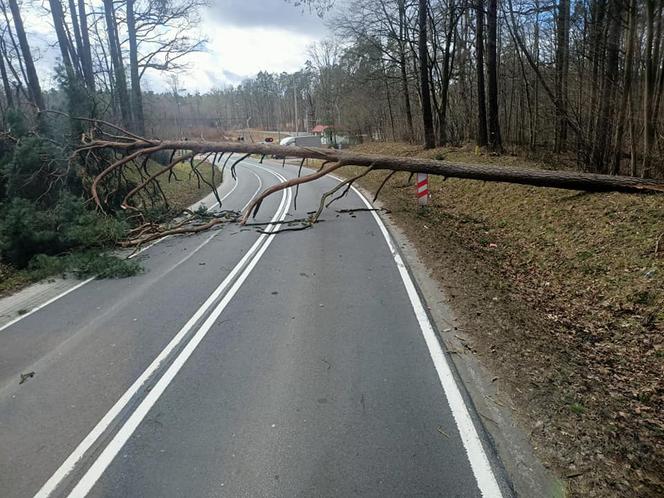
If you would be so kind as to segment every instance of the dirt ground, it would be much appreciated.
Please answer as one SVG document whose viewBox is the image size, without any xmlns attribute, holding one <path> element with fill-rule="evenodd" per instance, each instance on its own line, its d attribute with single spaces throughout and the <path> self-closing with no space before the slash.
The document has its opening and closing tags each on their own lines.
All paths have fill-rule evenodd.
<svg viewBox="0 0 664 498">
<path fill-rule="evenodd" d="M 474 340 L 471 346 L 494 373 L 514 405 L 516 418 L 531 436 L 532 443 L 543 462 L 567 483 L 570 496 L 664 496 L 664 197 L 618 194 L 587 194 L 578 192 L 464 180 L 430 178 L 431 205 L 424 210 L 416 207 L 414 186 L 405 187 L 408 175 L 394 175 L 379 197 L 396 223 L 405 231 L 452 300 L 455 312 L 462 318 L 464 331 Z M 404 144 L 366 144 L 356 147 L 357 152 L 420 156 L 462 162 L 505 164 L 511 166 L 548 167 L 512 156 L 496 157 L 477 153 L 473 148 L 424 150 Z M 386 174 L 377 171 L 362 179 L 363 187 L 375 190 Z"/>
</svg>

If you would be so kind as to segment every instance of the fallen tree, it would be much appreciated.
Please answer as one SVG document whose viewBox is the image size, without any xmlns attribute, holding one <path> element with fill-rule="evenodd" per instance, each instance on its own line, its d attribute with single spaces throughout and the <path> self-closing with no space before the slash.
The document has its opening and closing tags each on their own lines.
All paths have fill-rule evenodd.
<svg viewBox="0 0 664 498">
<path fill-rule="evenodd" d="M 140 196 L 150 188 L 155 192 L 159 191 L 159 177 L 168 173 L 170 178 L 175 164 L 188 160 L 193 174 L 198 174 L 198 167 L 207 160 L 213 169 L 223 163 L 222 173 L 230 162 L 229 170 L 234 177 L 237 165 L 251 155 L 278 157 L 301 159 L 298 177 L 267 188 L 251 202 L 236 220 L 245 225 L 251 214 L 255 216 L 265 198 L 283 189 L 314 181 L 347 166 L 365 167 L 364 172 L 342 182 L 336 187 L 323 195 L 318 209 L 310 218 L 311 223 L 316 222 L 324 207 L 347 193 L 354 182 L 371 171 L 381 170 L 394 172 L 425 173 L 436 176 L 508 183 L 591 192 L 664 193 L 664 181 L 660 180 L 566 171 L 545 170 L 456 163 L 444 161 L 377 155 L 369 155 L 340 150 L 245 143 L 241 142 L 167 141 L 143 138 L 109 123 L 93 120 L 93 129 L 83 136 L 83 143 L 75 153 L 86 161 L 97 161 L 97 173 L 93 176 L 90 188 L 92 197 L 99 208 L 105 211 L 108 198 L 121 189 L 125 168 L 135 168 L 139 171 L 148 159 L 157 154 L 170 153 L 170 160 L 160 170 L 146 178 L 141 172 L 142 182 L 127 190 L 120 205 L 122 209 L 136 212 L 140 215 L 141 207 L 131 202 L 136 195 Z M 190 228 L 180 222 L 176 233 L 186 233 L 206 229 L 219 223 L 207 221 Z M 317 171 L 301 176 L 304 159 L 314 159 L 322 162 Z M 327 199 L 344 187 L 344 191 L 327 203 Z M 150 241 L 158 236 L 158 231 L 152 230 Z M 390 174 L 377 191 L 376 196 L 391 176 Z M 103 128 L 110 128 L 121 135 L 110 133 Z M 100 193 L 101 189 L 105 190 L 104 197 Z"/>
</svg>

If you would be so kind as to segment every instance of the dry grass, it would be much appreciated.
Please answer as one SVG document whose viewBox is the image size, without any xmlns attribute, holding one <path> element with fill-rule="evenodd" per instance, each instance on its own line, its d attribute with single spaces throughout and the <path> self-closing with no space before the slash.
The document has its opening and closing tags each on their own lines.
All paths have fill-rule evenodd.
<svg viewBox="0 0 664 498">
<path fill-rule="evenodd" d="M 165 174 L 160 177 L 160 185 L 170 204 L 176 210 L 181 210 L 195 203 L 205 196 L 210 193 L 209 187 L 203 183 L 198 182 L 196 176 L 191 173 L 191 169 L 189 163 L 179 163 L 172 169 L 177 179 L 172 178 L 168 182 L 168 174 Z M 209 163 L 204 163 L 197 167 L 199 171 L 208 182 L 212 183 L 212 165 Z M 160 169 L 162 166 L 152 162 L 148 167 L 148 171 L 152 174 Z M 218 186 L 221 184 L 222 178 L 221 171 L 215 172 L 215 180 Z"/>
<path fill-rule="evenodd" d="M 16 271 L 13 267 L 0 263 L 0 297 L 7 295 L 25 286 L 31 282 L 25 272 Z"/>
<path fill-rule="evenodd" d="M 568 480 L 572 496 L 661 496 L 664 491 L 664 277 L 664 241 L 660 241 L 659 254 L 654 254 L 657 242 L 664 230 L 664 197 L 617 194 L 589 194 L 496 183 L 430 178 L 431 204 L 424 212 L 416 207 L 413 188 L 397 188 L 405 183 L 408 175 L 396 174 L 380 196 L 396 222 L 408 233 L 434 274 L 446 288 L 478 350 L 501 379 L 515 403 L 518 416 L 531 434 L 542 459 Z M 477 156 L 473 148 L 424 151 L 419 147 L 397 144 L 365 144 L 356 148 L 359 152 L 432 157 L 462 162 L 507 164 L 511 166 L 545 167 L 513 157 Z M 362 184 L 375 190 L 386 173 L 370 174 Z"/>
</svg>

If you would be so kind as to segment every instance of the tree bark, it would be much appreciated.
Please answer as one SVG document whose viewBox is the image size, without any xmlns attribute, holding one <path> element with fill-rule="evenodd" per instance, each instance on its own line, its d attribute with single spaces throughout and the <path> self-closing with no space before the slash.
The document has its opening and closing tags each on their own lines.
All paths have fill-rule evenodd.
<svg viewBox="0 0 664 498">
<path fill-rule="evenodd" d="M 654 180 L 623 176 L 586 173 L 515 168 L 493 165 L 478 165 L 431 160 L 389 156 L 361 154 L 331 149 L 320 149 L 235 142 L 151 141 L 137 138 L 132 142 L 98 141 L 86 144 L 78 152 L 85 153 L 92 149 L 107 149 L 115 151 L 125 156 L 95 177 L 92 186 L 92 197 L 100 203 L 96 188 L 105 178 L 132 161 L 140 160 L 143 154 L 147 155 L 162 150 L 182 151 L 194 155 L 218 152 L 304 158 L 318 159 L 330 164 L 328 173 L 340 167 L 353 165 L 379 170 L 401 171 L 411 173 L 426 173 L 439 176 L 518 184 L 554 188 L 595 192 L 653 193 L 664 193 L 664 180 Z"/>
<path fill-rule="evenodd" d="M 2 53 L 0 53 L 0 73 L 2 80 L 7 106 L 9 108 L 14 108 L 14 103 L 12 90 L 9 81 L 4 61 L 5 57 L 4 48 L 4 44 L 0 45 L 2 49 Z"/>
<path fill-rule="evenodd" d="M 407 140 L 411 142 L 414 138 L 414 129 L 411 103 L 406 62 L 405 41 L 404 43 L 406 24 L 405 0 L 399 0 L 399 38 L 398 42 L 399 48 L 399 65 L 401 77 L 402 88 L 407 126 Z"/>
</svg>

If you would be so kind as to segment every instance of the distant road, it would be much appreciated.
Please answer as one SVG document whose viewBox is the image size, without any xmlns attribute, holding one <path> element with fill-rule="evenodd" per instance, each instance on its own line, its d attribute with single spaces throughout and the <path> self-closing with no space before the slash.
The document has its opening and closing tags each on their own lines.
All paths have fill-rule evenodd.
<svg viewBox="0 0 664 498">
<path fill-rule="evenodd" d="M 259 234 L 254 228 L 233 226 L 192 236 L 163 240 L 140 255 L 146 273 L 121 280 L 93 280 L 0 332 L 0 487 L 3 497 L 49 496 L 162 497 L 226 496 L 231 497 L 464 496 L 511 496 L 510 488 L 459 382 L 451 370 L 406 267 L 374 212 L 337 213 L 334 209 L 367 208 L 357 193 L 352 192 L 323 214 L 324 221 L 311 229 L 275 235 Z M 296 175 L 298 168 L 273 161 L 246 161 L 238 170 L 238 184 L 224 184 L 224 209 L 241 209 L 259 189 Z M 258 220 L 276 222 L 303 217 L 336 182 L 327 178 L 300 189 L 296 211 L 291 190 L 271 196 L 263 205 Z M 36 373 L 21 384 L 21 374 Z"/>
</svg>

